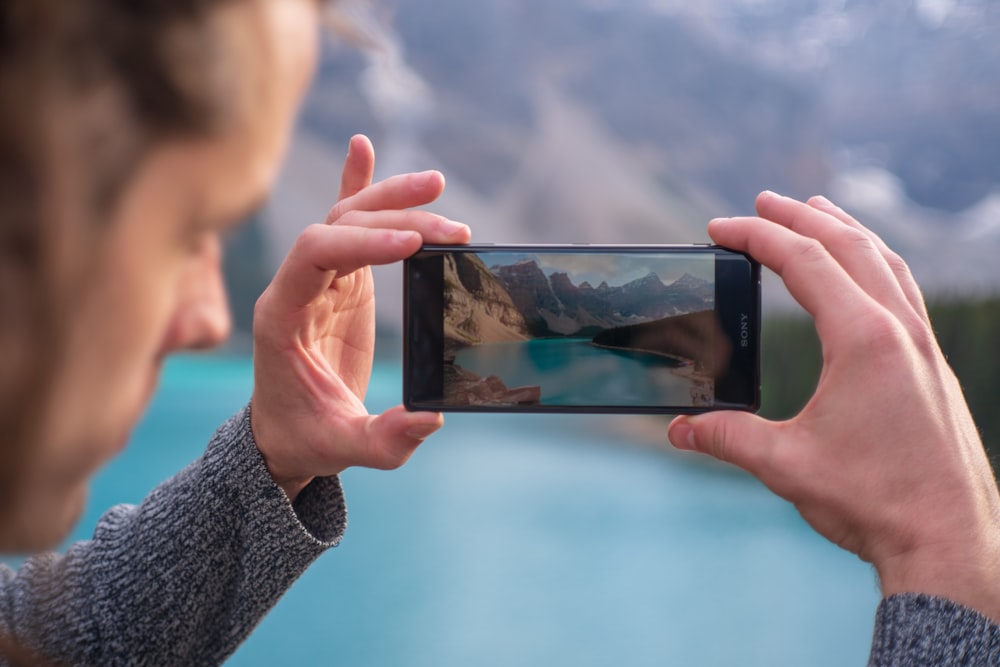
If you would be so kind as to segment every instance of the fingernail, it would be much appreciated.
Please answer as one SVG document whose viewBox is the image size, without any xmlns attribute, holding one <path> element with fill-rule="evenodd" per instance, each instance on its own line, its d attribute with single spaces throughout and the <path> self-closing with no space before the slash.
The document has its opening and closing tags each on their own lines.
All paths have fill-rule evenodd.
<svg viewBox="0 0 1000 667">
<path fill-rule="evenodd" d="M 677 422 L 668 430 L 668 437 L 675 448 L 686 451 L 696 451 L 694 434 L 694 430 L 687 422 Z"/>
<path fill-rule="evenodd" d="M 428 170 L 419 172 L 410 172 L 404 175 L 405 177 L 407 186 L 411 191 L 421 193 L 431 185 L 434 180 L 440 176 L 440 172 L 433 170 Z"/>
<path fill-rule="evenodd" d="M 816 195 L 810 198 L 809 203 L 815 207 L 831 209 L 835 207 L 833 203 L 823 195 Z"/>
<path fill-rule="evenodd" d="M 755 204 L 758 209 L 767 202 L 783 200 L 785 196 L 770 190 L 763 190 L 758 196 L 755 201 Z"/>
<path fill-rule="evenodd" d="M 419 425 L 411 427 L 405 434 L 409 437 L 418 440 L 424 440 L 437 431 L 439 427 L 436 425 L 426 424 L 428 425 Z"/>
<path fill-rule="evenodd" d="M 460 234 L 471 233 L 469 228 L 466 224 L 455 221 L 446 218 L 443 222 L 444 232 L 450 236 L 455 236 Z"/>
</svg>

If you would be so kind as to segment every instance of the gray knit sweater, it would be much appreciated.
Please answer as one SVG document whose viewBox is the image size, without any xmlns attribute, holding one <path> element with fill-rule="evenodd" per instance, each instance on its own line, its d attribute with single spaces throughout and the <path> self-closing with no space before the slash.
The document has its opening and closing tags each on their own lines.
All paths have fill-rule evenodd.
<svg viewBox="0 0 1000 667">
<path fill-rule="evenodd" d="M 299 575 L 325 550 L 338 542 L 346 526 L 346 510 L 338 478 L 317 479 L 300 494 L 293 506 L 272 480 L 254 444 L 247 408 L 219 428 L 201 459 L 153 491 L 139 507 L 114 507 L 102 517 L 92 540 L 76 544 L 63 556 L 49 554 L 31 558 L 16 572 L 0 566 L 0 627 L 26 644 L 42 648 L 51 658 L 73 665 L 217 665 L 229 657 Z M 897 595 L 883 600 L 878 609 L 869 666 L 915 666 L 1000 665 L 1000 627 L 979 614 L 946 600 L 922 595 Z"/>
<path fill-rule="evenodd" d="M 41 649 L 49 658 L 72 665 L 217 665 L 229 657 L 289 587 L 320 554 L 338 542 L 346 526 L 346 510 L 338 478 L 317 479 L 299 494 L 294 505 L 272 480 L 255 445 L 250 428 L 249 409 L 243 410 L 219 428 L 201 458 L 155 490 L 138 506 L 115 506 L 102 517 L 91 540 L 73 545 L 65 555 L 45 554 L 30 559 L 15 572 L 0 566 L 0 627 L 24 644 Z"/>
<path fill-rule="evenodd" d="M 902 594 L 884 599 L 879 606 L 876 617 L 875 630 L 869 665 L 876 666 L 908 667 L 918 665 L 949 667 L 963 665 L 1000 665 L 1000 627 L 982 615 L 948 600 L 917 594 Z"/>
</svg>

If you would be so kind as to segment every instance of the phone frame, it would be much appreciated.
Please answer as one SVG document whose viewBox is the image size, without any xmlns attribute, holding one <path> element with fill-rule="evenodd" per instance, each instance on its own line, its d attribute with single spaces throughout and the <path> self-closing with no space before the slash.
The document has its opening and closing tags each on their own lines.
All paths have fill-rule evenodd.
<svg viewBox="0 0 1000 667">
<path fill-rule="evenodd" d="M 646 414 L 693 414 L 727 409 L 756 412 L 760 405 L 760 338 L 761 316 L 760 264 L 747 255 L 720 246 L 704 244 L 664 245 L 523 244 L 472 244 L 468 245 L 426 245 L 403 263 L 403 404 L 412 411 L 511 413 Z M 723 334 L 732 346 L 732 361 L 728 366 L 729 372 L 715 378 L 715 402 L 712 406 L 598 405 L 458 405 L 421 399 L 427 395 L 443 396 L 444 344 L 443 262 L 432 259 L 453 252 L 478 254 L 491 253 L 644 254 L 710 254 L 715 256 L 715 307 Z M 738 294 L 731 288 L 734 284 L 746 288 Z M 437 365 L 428 366 L 428 360 L 441 360 Z"/>
</svg>

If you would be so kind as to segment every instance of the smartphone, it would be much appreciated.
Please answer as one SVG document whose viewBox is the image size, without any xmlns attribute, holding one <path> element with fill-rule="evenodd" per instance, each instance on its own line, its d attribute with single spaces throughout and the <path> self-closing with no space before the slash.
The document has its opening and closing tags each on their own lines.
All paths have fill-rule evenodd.
<svg viewBox="0 0 1000 667">
<path fill-rule="evenodd" d="M 411 410 L 502 412 L 658 413 L 685 414 L 722 409 L 756 410 L 759 406 L 760 265 L 747 256 L 718 246 L 471 245 L 463 246 L 426 246 L 404 262 L 404 405 Z"/>
</svg>

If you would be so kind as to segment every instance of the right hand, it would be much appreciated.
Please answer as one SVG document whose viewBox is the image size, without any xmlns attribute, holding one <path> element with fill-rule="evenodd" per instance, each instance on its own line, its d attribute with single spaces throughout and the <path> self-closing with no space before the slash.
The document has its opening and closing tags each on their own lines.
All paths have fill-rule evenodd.
<svg viewBox="0 0 1000 667">
<path fill-rule="evenodd" d="M 908 591 L 950 598 L 1000 621 L 1000 498 L 990 465 L 957 380 L 937 344 L 920 291 L 905 263 L 870 231 L 821 196 L 804 203 L 765 192 L 756 199 L 759 217 L 712 220 L 708 230 L 715 243 L 746 252 L 779 274 L 795 299 L 813 316 L 822 345 L 823 369 L 815 394 L 800 413 L 786 422 L 774 422 L 746 413 L 722 412 L 675 419 L 668 434 L 675 446 L 702 452 L 745 469 L 798 508 L 803 517 L 823 536 L 876 566 L 884 596 Z"/>
</svg>

